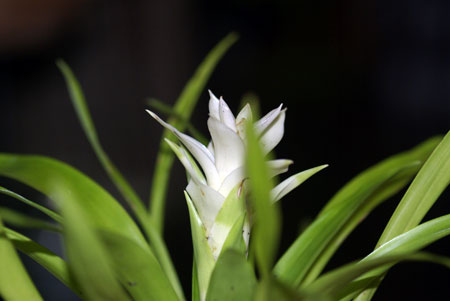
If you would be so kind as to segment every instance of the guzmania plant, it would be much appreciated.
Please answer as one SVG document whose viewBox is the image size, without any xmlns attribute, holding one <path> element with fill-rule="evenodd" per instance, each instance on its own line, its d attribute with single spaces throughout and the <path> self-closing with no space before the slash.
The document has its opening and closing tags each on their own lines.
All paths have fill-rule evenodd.
<svg viewBox="0 0 450 301">
<path fill-rule="evenodd" d="M 212 140 L 205 143 L 189 123 L 190 116 L 217 63 L 237 38 L 236 34 L 229 34 L 211 51 L 186 86 L 172 108 L 154 100 L 149 104 L 156 110 L 169 116 L 168 123 L 149 110 L 149 114 L 165 128 L 156 162 L 148 208 L 108 157 L 101 145 L 79 83 L 68 66 L 62 61 L 57 62 L 66 80 L 72 101 L 83 129 L 100 162 L 133 213 L 133 217 L 105 190 L 84 174 L 62 162 L 43 156 L 0 153 L 0 176 L 24 183 L 46 195 L 55 204 L 56 212 L 4 187 L 0 187 L 0 194 L 33 207 L 49 217 L 52 221 L 33 218 L 5 208 L 0 211 L 0 296 L 5 300 L 43 300 L 17 255 L 17 250 L 28 256 L 46 269 L 82 299 L 95 300 L 370 300 L 390 268 L 400 261 L 427 261 L 450 267 L 450 258 L 421 251 L 426 246 L 450 234 L 450 214 L 424 222 L 423 218 L 450 182 L 450 134 L 430 139 L 412 149 L 388 158 L 356 176 L 333 196 L 312 222 L 281 256 L 277 256 L 281 230 L 281 213 L 278 202 L 287 194 L 328 165 L 323 165 L 300 172 L 276 184 L 274 178 L 286 172 L 293 161 L 286 159 L 273 159 L 271 152 L 283 137 L 286 109 L 281 105 L 259 119 L 247 103 L 235 117 L 224 100 L 210 92 L 208 127 Z M 167 187 L 175 155 L 186 169 L 188 181 L 184 195 L 189 213 L 194 254 L 191 297 L 187 298 L 181 285 L 162 235 Z M 324 273 L 327 264 L 343 242 L 356 227 L 373 209 L 409 185 L 385 228 L 374 250 L 364 258 Z M 64 240 L 66 260 L 3 223 L 11 226 L 37 228 L 59 233 Z M 183 133 L 187 128 L 195 138 Z"/>
</svg>

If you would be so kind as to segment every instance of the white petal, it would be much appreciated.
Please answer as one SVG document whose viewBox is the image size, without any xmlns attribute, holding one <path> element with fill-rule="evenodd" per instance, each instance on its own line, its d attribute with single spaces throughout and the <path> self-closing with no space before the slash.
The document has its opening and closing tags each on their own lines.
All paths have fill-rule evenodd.
<svg viewBox="0 0 450 301">
<path fill-rule="evenodd" d="M 246 141 L 246 127 L 248 123 L 251 123 L 252 119 L 252 113 L 251 108 L 249 104 L 246 104 L 236 117 L 236 127 L 238 135 L 239 135 L 244 142 Z"/>
<path fill-rule="evenodd" d="M 231 172 L 223 181 L 221 186 L 218 191 L 219 191 L 219 193 L 225 197 L 227 197 L 231 191 L 236 185 L 244 180 L 245 176 L 245 167 L 239 167 Z"/>
<path fill-rule="evenodd" d="M 194 157 L 199 163 L 209 183 L 213 185 L 218 185 L 219 178 L 214 162 L 215 161 L 213 156 L 205 146 L 193 138 L 180 132 L 175 128 L 161 119 L 154 113 L 148 110 L 146 111 L 163 126 L 171 131 L 186 147 L 191 153 Z"/>
<path fill-rule="evenodd" d="M 260 138 L 260 141 L 264 151 L 267 153 L 274 149 L 276 145 L 280 142 L 284 134 L 285 109 L 280 112 L 280 113 L 277 117 L 263 132 Z"/>
<path fill-rule="evenodd" d="M 273 177 L 282 173 L 286 172 L 288 169 L 289 165 L 293 164 L 293 162 L 292 160 L 284 159 L 276 159 L 278 160 L 273 160 L 267 161 L 268 168 L 269 168 L 270 177 Z"/>
<path fill-rule="evenodd" d="M 207 148 L 210 152 L 210 153 L 214 154 L 214 147 L 212 142 L 211 140 L 208 144 Z"/>
<path fill-rule="evenodd" d="M 288 178 L 279 184 L 271 190 L 271 196 L 274 203 L 279 200 L 291 191 L 297 187 L 305 181 L 310 177 L 319 171 L 327 167 L 329 165 L 323 165 L 316 167 L 303 171 L 292 176 Z"/>
<path fill-rule="evenodd" d="M 282 105 L 282 103 L 278 108 L 274 109 L 268 113 L 266 115 L 256 122 L 255 123 L 255 127 L 256 133 L 260 134 L 267 129 L 267 127 L 271 125 L 273 121 L 277 118 L 281 111 Z"/>
<path fill-rule="evenodd" d="M 209 90 L 208 91 L 210 96 L 209 105 L 209 115 L 219 120 L 220 120 L 219 109 L 219 101 L 215 95 Z"/>
<path fill-rule="evenodd" d="M 221 121 L 229 128 L 235 132 L 236 132 L 236 123 L 235 118 L 233 114 L 228 106 L 221 96 L 219 102 L 219 111 L 220 121 Z"/>
<path fill-rule="evenodd" d="M 198 185 L 192 181 L 190 181 L 186 189 L 194 203 L 198 213 L 207 230 L 210 230 L 219 211 L 225 199 L 222 195 L 208 186 L 202 184 Z"/>
<path fill-rule="evenodd" d="M 169 145 L 185 168 L 189 175 L 193 180 L 196 183 L 206 184 L 206 181 L 202 173 L 196 164 L 189 156 L 183 148 L 177 145 L 168 139 L 164 139 Z"/>
<path fill-rule="evenodd" d="M 208 120 L 208 127 L 211 134 L 214 146 L 214 153 L 216 168 L 219 174 L 220 179 L 224 179 L 230 172 L 239 167 L 243 166 L 245 153 L 245 150 L 243 142 L 237 134 L 215 118 L 210 117 Z"/>
</svg>

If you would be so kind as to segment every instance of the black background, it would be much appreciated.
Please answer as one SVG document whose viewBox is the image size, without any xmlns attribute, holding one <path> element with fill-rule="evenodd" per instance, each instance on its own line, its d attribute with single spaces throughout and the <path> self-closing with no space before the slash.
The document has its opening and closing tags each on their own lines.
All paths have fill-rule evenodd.
<svg viewBox="0 0 450 301">
<path fill-rule="evenodd" d="M 334 193 L 357 173 L 388 156 L 412 147 L 430 136 L 447 133 L 450 123 L 450 3 L 444 0 L 438 1 L 413 0 L 407 1 L 184 1 L 180 0 L 168 1 L 53 1 L 7 0 L 0 5 L 0 151 L 48 155 L 69 163 L 87 174 L 118 196 L 91 150 L 75 116 L 63 80 L 53 61 L 60 56 L 70 64 L 82 84 L 103 145 L 114 161 L 143 198 L 147 199 L 161 127 L 144 112 L 146 97 L 154 97 L 172 105 L 186 82 L 208 51 L 230 31 L 238 31 L 240 39 L 219 64 L 207 87 L 224 98 L 235 112 L 243 95 L 251 91 L 260 97 L 263 113 L 282 103 L 288 108 L 285 137 L 276 150 L 277 157 L 294 159 L 290 173 L 326 163 L 331 165 L 285 198 L 282 205 L 284 214 L 283 237 L 280 250 L 285 250 L 295 238 L 303 225 L 307 224 Z M 406 263 L 392 268 L 373 300 L 425 300 L 450 299 L 449 270 L 432 264 Z M 192 254 L 187 212 L 182 192 L 186 183 L 182 167 L 177 162 L 170 185 L 165 235 L 176 266 L 186 290 L 190 291 L 191 263 Z M 362 257 L 371 251 L 400 198 L 396 196 L 376 209 L 347 240 L 330 263 L 328 269 Z M 75 297 L 41 268 L 25 258 L 32 277 L 46 300 L 71 300 Z M 193 116 L 193 123 L 206 134 L 207 105 L 208 97 L 205 90 Z M 60 253 L 62 244 L 50 234 L 27 231 L 29 235 Z M 1 177 L 0 185 L 15 189 L 26 196 L 44 202 L 44 198 L 34 191 Z M 449 195 L 446 191 L 425 219 L 449 213 Z M 444 239 L 427 249 L 450 256 L 450 240 Z M 12 203 L 5 197 L 1 197 L 1 205 Z"/>
</svg>

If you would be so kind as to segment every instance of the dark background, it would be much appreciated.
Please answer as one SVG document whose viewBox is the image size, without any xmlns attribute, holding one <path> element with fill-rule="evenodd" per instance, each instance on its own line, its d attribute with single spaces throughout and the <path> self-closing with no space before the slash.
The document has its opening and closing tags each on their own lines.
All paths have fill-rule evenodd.
<svg viewBox="0 0 450 301">
<path fill-rule="evenodd" d="M 219 64 L 207 87 L 225 98 L 235 112 L 242 96 L 248 92 L 255 92 L 260 98 L 263 113 L 283 102 L 288 108 L 285 137 L 276 150 L 278 158 L 292 158 L 296 162 L 290 173 L 326 163 L 331 166 L 283 199 L 284 223 L 281 250 L 285 250 L 295 238 L 302 226 L 315 216 L 328 199 L 354 175 L 390 155 L 412 147 L 430 136 L 448 132 L 450 123 L 450 4 L 447 0 L 373 1 L 198 1 L 40 0 L 5 0 L 0 3 L 0 151 L 48 155 L 69 163 L 92 177 L 116 196 L 117 192 L 108 180 L 85 138 L 73 111 L 63 80 L 54 62 L 60 56 L 70 64 L 82 84 L 103 145 L 118 166 L 143 198 L 147 199 L 161 127 L 144 112 L 146 97 L 155 97 L 171 105 L 196 67 L 213 45 L 232 30 L 240 32 L 240 39 Z M 392 268 L 373 300 L 423 300 L 450 299 L 450 271 L 432 264 L 408 263 Z M 182 194 L 186 178 L 178 162 L 170 186 L 165 235 L 177 269 L 188 292 L 190 285 L 192 253 L 187 211 Z M 346 241 L 328 267 L 333 267 L 363 257 L 371 251 L 400 198 L 397 196 L 376 209 Z M 71 300 L 76 298 L 39 266 L 24 258 L 34 280 L 46 300 Z M 205 90 L 193 116 L 194 124 L 206 134 L 208 96 Z M 450 197 L 447 191 L 432 209 L 426 219 L 450 212 Z M 45 233 L 27 231 L 30 236 L 60 253 L 61 243 Z M 32 190 L 1 178 L 0 183 L 38 201 L 47 201 Z M 434 252 L 450 256 L 450 239 L 445 239 L 428 248 Z M 14 203 L 1 196 L 1 205 Z"/>
</svg>

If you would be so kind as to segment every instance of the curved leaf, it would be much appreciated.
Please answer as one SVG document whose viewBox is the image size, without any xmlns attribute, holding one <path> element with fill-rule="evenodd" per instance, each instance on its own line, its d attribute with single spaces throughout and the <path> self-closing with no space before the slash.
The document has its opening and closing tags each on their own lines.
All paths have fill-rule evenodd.
<svg viewBox="0 0 450 301">
<path fill-rule="evenodd" d="M 364 262 L 389 256 L 396 256 L 399 254 L 411 253 L 417 251 L 438 240 L 446 236 L 450 235 L 450 215 L 446 215 L 432 220 L 422 224 L 392 239 L 379 247 L 363 259 L 361 262 Z M 386 266 L 366 274 L 359 278 L 358 281 L 366 283 L 366 288 L 371 288 L 365 294 L 360 296 L 359 298 L 370 298 L 375 291 L 376 287 L 380 284 L 386 272 L 393 265 L 386 265 Z"/>
<path fill-rule="evenodd" d="M 251 198 L 250 196 L 251 203 L 256 213 L 252 218 L 254 223 L 252 233 L 252 240 L 250 243 L 251 248 L 250 251 L 254 252 L 259 271 L 263 277 L 268 277 L 273 264 L 278 247 L 281 229 L 281 212 L 277 202 L 273 203 L 270 194 L 273 186 L 273 182 L 269 175 L 268 166 L 267 166 L 263 151 L 253 127 L 248 125 L 246 134 L 248 146 L 246 161 L 247 172 L 249 179 Z"/>
<path fill-rule="evenodd" d="M 31 201 L 24 197 L 12 191 L 0 186 L 0 194 L 3 194 L 11 197 L 36 209 L 45 214 L 57 222 L 61 223 L 62 219 L 61 216 L 55 212 L 47 208 L 32 201 Z"/>
<path fill-rule="evenodd" d="M 61 232 L 62 230 L 60 226 L 47 221 L 43 219 L 30 216 L 9 208 L 4 207 L 0 207 L 0 216 L 6 224 L 21 228 L 30 228 L 41 229 L 50 231 Z"/>
<path fill-rule="evenodd" d="M 142 201 L 108 156 L 101 145 L 84 96 L 81 86 L 70 68 L 63 60 L 57 60 L 56 63 L 58 67 L 64 76 L 71 99 L 79 120 L 84 131 L 97 157 L 110 178 L 122 195 L 139 218 L 143 218 L 146 214 L 146 210 Z"/>
<path fill-rule="evenodd" d="M 115 199 L 101 187 L 89 178 L 77 170 L 62 162 L 47 157 L 30 155 L 21 155 L 0 153 L 0 175 L 11 178 L 24 183 L 47 195 L 51 199 L 58 205 L 66 201 L 70 201 L 77 202 L 89 221 L 98 228 L 108 230 L 128 237 L 143 247 L 149 248 L 139 229 L 131 218 Z"/>
<path fill-rule="evenodd" d="M 202 91 L 216 66 L 228 49 L 236 42 L 238 37 L 236 33 L 230 33 L 215 46 L 199 66 L 192 77 L 186 85 L 177 100 L 173 108 L 174 112 L 177 116 L 169 119 L 168 123 L 172 125 L 180 131 L 185 131 L 186 123 L 189 119 Z M 173 164 L 174 156 L 170 149 L 163 139 L 167 138 L 173 141 L 173 135 L 167 130 L 165 130 L 162 137 L 154 171 L 151 189 L 150 202 L 150 211 L 152 220 L 159 233 L 162 233 L 163 226 L 165 201 L 168 185 L 168 179 L 170 174 L 170 170 Z M 179 117 L 183 118 L 181 121 Z"/>
<path fill-rule="evenodd" d="M 411 184 L 394 212 L 378 242 L 377 247 L 390 240 L 398 235 L 411 229 L 418 225 L 443 191 L 446 189 L 450 182 L 450 131 L 449 131 L 427 160 Z M 364 292 L 362 296 L 358 298 L 359 301 L 370 300 L 377 288 L 374 288 L 369 291 Z"/>
<path fill-rule="evenodd" d="M 101 301 L 104 300 L 130 300 L 117 278 L 112 266 L 112 261 L 107 249 L 100 240 L 93 225 L 81 208 L 80 204 L 73 200 L 69 196 L 60 203 L 60 207 L 64 220 L 63 224 L 64 228 L 64 239 L 70 272 L 74 277 L 82 292 L 84 299 Z M 56 181 L 54 184 L 59 185 Z M 56 186 L 57 188 L 62 186 Z"/>
<path fill-rule="evenodd" d="M 414 175 L 418 168 L 420 161 L 428 157 L 432 150 L 438 142 L 439 138 L 433 138 L 423 143 L 410 151 L 399 154 L 385 160 L 357 176 L 341 189 L 328 203 L 321 212 L 318 217 L 298 238 L 277 263 L 273 272 L 283 281 L 294 286 L 298 286 L 302 283 L 306 284 L 314 280 L 342 242 L 361 220 L 366 215 L 377 205 L 396 192 Z"/>
<path fill-rule="evenodd" d="M 5 232 L 15 248 L 32 259 L 43 267 L 80 297 L 81 293 L 76 285 L 71 278 L 68 267 L 65 261 L 51 251 L 27 237 L 11 229 L 5 228 Z"/>
<path fill-rule="evenodd" d="M 172 262 L 160 233 L 154 229 L 153 223 L 148 217 L 147 211 L 142 201 L 134 190 L 110 159 L 101 145 L 84 96 L 80 85 L 69 66 L 63 60 L 58 60 L 57 64 L 64 76 L 70 93 L 71 99 L 82 127 L 86 135 L 100 162 L 110 178 L 132 209 L 145 232 L 164 270 L 167 274 L 177 292 L 181 298 L 184 298 L 180 283 Z"/>
<path fill-rule="evenodd" d="M 392 265 L 401 261 L 421 261 L 437 263 L 450 268 L 450 259 L 446 257 L 425 253 L 418 253 L 414 254 L 408 253 L 401 254 L 401 253 L 394 256 L 384 256 L 377 258 L 373 258 L 363 261 L 351 263 L 331 271 L 327 273 L 309 285 L 299 290 L 300 292 L 311 293 L 321 293 L 327 295 L 333 300 L 340 300 L 343 298 L 347 299 L 349 295 L 354 295 L 354 293 L 362 290 L 369 283 L 358 278 L 362 274 Z M 376 279 L 370 278 L 369 280 L 376 281 Z M 315 300 L 306 298 L 306 300 Z M 356 281 L 353 279 L 359 279 Z"/>
<path fill-rule="evenodd" d="M 12 244 L 6 235 L 4 227 L 0 219 L 0 297 L 6 300 L 18 301 L 25 300 L 36 301 L 43 300 L 33 283 L 18 256 Z"/>
<path fill-rule="evenodd" d="M 98 235 L 103 241 L 111 259 L 113 268 L 122 284 L 126 288 L 132 299 L 137 301 L 142 300 L 178 300 L 177 295 L 154 255 L 148 249 L 144 249 L 131 240 L 126 237 L 109 232 L 101 231 Z"/>
<path fill-rule="evenodd" d="M 450 183 L 450 130 L 441 142 L 436 148 L 420 170 L 396 209 L 378 242 L 378 246 L 388 241 L 396 236 L 409 230 L 418 225 L 428 211 L 440 195 Z"/>
<path fill-rule="evenodd" d="M 233 250 L 227 250 L 219 257 L 213 270 L 206 298 L 207 301 L 226 301 L 231 300 L 239 301 L 252 300 L 252 298 L 257 281 L 251 266 L 247 261 L 245 255 L 242 254 Z"/>
</svg>

